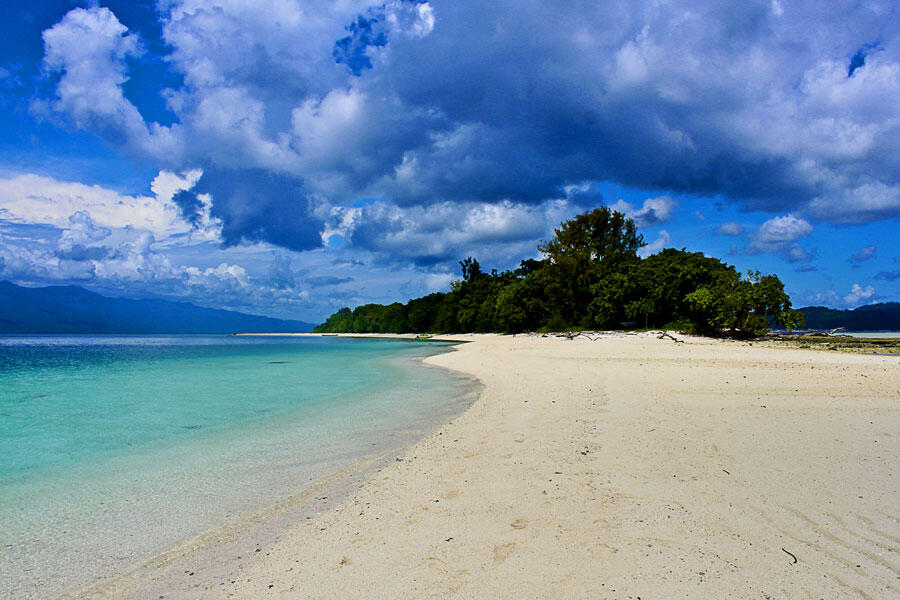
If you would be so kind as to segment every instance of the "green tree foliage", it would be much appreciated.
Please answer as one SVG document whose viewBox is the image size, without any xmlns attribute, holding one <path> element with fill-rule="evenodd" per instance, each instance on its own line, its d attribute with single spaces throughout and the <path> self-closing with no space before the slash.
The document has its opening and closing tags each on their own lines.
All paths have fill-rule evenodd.
<svg viewBox="0 0 900 600">
<path fill-rule="evenodd" d="M 625 326 L 674 328 L 703 334 L 751 337 L 765 332 L 773 322 L 791 329 L 802 323 L 802 315 L 792 309 L 782 282 L 775 276 L 750 273 L 744 278 L 734 268 L 717 259 L 683 250 L 667 249 L 641 260 L 636 253 L 644 243 L 631 219 L 604 207 L 595 209 L 562 223 L 551 240 L 538 246 L 542 259 L 524 259 L 517 270 L 484 272 L 476 258 L 468 257 L 460 262 L 462 278 L 451 283 L 450 293 L 437 293 L 411 300 L 405 305 L 397 303 L 388 305 L 366 304 L 353 310 L 342 308 L 314 330 L 318 332 L 436 332 L 509 332 L 600 328 L 613 329 Z"/>
<path fill-rule="evenodd" d="M 609 308 L 593 302 L 599 286 L 611 285 L 617 274 L 628 269 L 639 261 L 637 251 L 644 243 L 633 222 L 620 213 L 602 207 L 589 211 L 561 224 L 553 239 L 537 247 L 547 258 L 531 276 L 540 278 L 554 314 L 548 325 L 566 324 L 571 327 L 588 328 L 608 323 L 597 323 L 597 312 Z M 621 315 L 621 310 L 603 312 L 601 321 L 610 321 Z"/>
<path fill-rule="evenodd" d="M 755 337 L 768 331 L 770 320 L 779 323 L 790 329 L 802 324 L 802 315 L 790 308 L 790 299 L 783 289 L 783 283 L 772 275 L 761 277 L 759 272 L 751 272 L 744 278 L 731 267 L 721 273 L 711 285 L 701 287 L 687 295 L 686 300 L 701 314 L 696 323 L 703 332 L 722 331 L 734 337 Z"/>
</svg>

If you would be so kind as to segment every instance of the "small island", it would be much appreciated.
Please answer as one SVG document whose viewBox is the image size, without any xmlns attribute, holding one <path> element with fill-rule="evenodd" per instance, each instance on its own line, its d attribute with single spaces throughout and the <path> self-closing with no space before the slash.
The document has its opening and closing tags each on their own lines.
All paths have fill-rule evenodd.
<svg viewBox="0 0 900 600">
<path fill-rule="evenodd" d="M 462 279 L 453 282 L 449 291 L 389 305 L 367 304 L 353 310 L 342 308 L 312 331 L 322 333 L 434 333 L 467 332 L 471 333 L 664 328 L 695 334 L 748 338 L 766 333 L 772 324 L 791 330 L 803 323 L 803 315 L 794 309 L 779 277 L 752 272 L 742 275 L 733 266 L 698 252 L 668 249 L 641 259 L 637 251 L 645 245 L 633 221 L 620 213 L 601 206 L 562 223 L 551 240 L 537 246 L 543 258 L 522 260 L 517 270 L 484 272 L 476 258 L 469 257 L 461 261 Z"/>
</svg>

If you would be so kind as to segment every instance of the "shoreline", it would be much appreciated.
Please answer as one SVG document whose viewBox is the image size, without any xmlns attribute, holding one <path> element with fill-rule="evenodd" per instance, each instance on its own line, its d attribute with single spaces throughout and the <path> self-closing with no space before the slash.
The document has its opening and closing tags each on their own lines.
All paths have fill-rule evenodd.
<svg viewBox="0 0 900 600">
<path fill-rule="evenodd" d="M 332 391 L 328 406 L 302 405 L 278 418 L 245 424 L 222 433 L 212 432 L 204 437 L 219 439 L 214 448 L 199 438 L 106 461 L 109 468 L 90 467 L 117 485 L 90 476 L 76 482 L 87 492 L 67 496 L 68 502 L 47 493 L 49 512 L 53 528 L 45 526 L 33 535 L 43 550 L 22 550 L 22 561 L 11 551 L 4 558 L 11 576 L 2 586 L 13 597 L 42 598 L 121 597 L 133 582 L 178 560 L 210 550 L 215 552 L 250 535 L 272 538 L 279 525 L 323 511 L 354 489 L 372 470 L 466 408 L 473 398 L 473 383 L 422 364 L 423 358 L 446 349 L 377 342 L 350 352 L 343 368 L 353 368 L 353 355 L 364 357 L 367 369 L 353 372 L 379 376 L 345 374 L 366 384 L 349 394 Z M 282 367 L 266 367 L 268 357 L 256 362 L 253 355 L 247 359 L 274 371 L 245 397 L 251 400 L 268 390 L 280 398 L 318 377 L 282 377 Z M 399 394 L 411 400 L 399 407 L 391 399 Z M 245 358 L 233 366 L 243 375 Z M 160 456 L 162 461 L 146 461 L 145 456 Z M 35 521 L 23 510 L 22 522 Z M 51 492 L 61 486 L 50 479 Z M 124 477 L 134 488 L 118 483 Z M 95 487 L 106 493 L 90 495 Z M 23 537 L 11 534 L 10 542 Z"/>
<path fill-rule="evenodd" d="M 896 357 L 826 352 L 688 337 L 682 345 L 640 334 L 577 339 L 484 335 L 453 336 L 468 342 L 424 362 L 472 375 L 486 387 L 468 409 L 374 472 L 334 507 L 308 519 L 286 523 L 243 564 L 200 564 L 190 556 L 164 577 L 144 577 L 126 598 L 342 598 L 669 597 L 887 597 L 899 593 L 900 496 L 895 478 L 900 469 L 900 396 Z"/>
</svg>

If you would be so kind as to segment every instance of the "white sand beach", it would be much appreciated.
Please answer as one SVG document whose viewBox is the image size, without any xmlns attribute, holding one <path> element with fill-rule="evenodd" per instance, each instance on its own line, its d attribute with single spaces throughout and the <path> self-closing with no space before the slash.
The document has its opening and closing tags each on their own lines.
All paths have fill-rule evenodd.
<svg viewBox="0 0 900 600">
<path fill-rule="evenodd" d="M 459 336 L 472 341 L 427 362 L 476 376 L 486 387 L 472 408 L 375 472 L 354 491 L 316 516 L 289 521 L 263 535 L 260 529 L 228 542 L 165 557 L 127 578 L 81 595 L 87 597 L 146 598 L 590 598 L 594 599 L 751 598 L 900 598 L 900 357 L 763 347 L 759 344 L 690 338 L 683 344 L 645 334 L 573 339 L 525 336 Z"/>
</svg>

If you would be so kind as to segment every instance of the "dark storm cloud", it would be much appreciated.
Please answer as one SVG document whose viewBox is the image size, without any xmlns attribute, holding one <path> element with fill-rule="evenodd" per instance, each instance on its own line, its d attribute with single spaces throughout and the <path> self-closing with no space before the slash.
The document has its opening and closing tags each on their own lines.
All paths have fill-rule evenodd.
<svg viewBox="0 0 900 600">
<path fill-rule="evenodd" d="M 258 169 L 230 170 L 207 169 L 196 185 L 195 190 L 197 194 L 210 194 L 215 200 L 210 214 L 222 221 L 222 239 L 226 245 L 236 245 L 242 242 L 268 241 L 278 246 L 294 250 L 306 250 L 320 246 L 323 222 L 312 214 L 309 201 L 301 184 L 294 179 Z"/>
<path fill-rule="evenodd" d="M 188 190 L 181 190 L 173 195 L 172 200 L 179 208 L 182 216 L 191 225 L 196 226 L 200 223 L 203 217 L 204 203 L 200 200 L 195 192 Z"/>
</svg>

